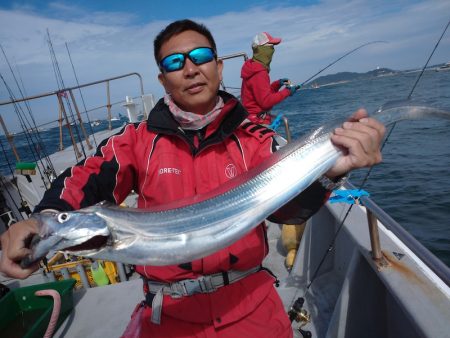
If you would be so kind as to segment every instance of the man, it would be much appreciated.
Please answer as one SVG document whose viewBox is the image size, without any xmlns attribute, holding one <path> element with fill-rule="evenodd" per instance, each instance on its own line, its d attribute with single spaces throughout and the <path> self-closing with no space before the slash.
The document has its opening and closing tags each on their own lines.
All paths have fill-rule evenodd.
<svg viewBox="0 0 450 338">
<path fill-rule="evenodd" d="M 245 62 L 241 70 L 242 85 L 241 88 L 241 96 L 242 104 L 249 114 L 249 118 L 252 122 L 269 125 L 271 121 L 271 117 L 269 113 L 273 106 L 279 103 L 288 97 L 294 94 L 299 87 L 291 85 L 289 79 L 283 78 L 270 83 L 270 79 L 269 75 L 270 69 L 270 65 L 274 51 L 274 45 L 278 45 L 282 40 L 279 38 L 275 38 L 266 32 L 255 35 L 252 43 L 253 57 Z"/>
<path fill-rule="evenodd" d="M 34 212 L 78 209 L 105 199 L 117 203 L 122 202 L 133 188 L 138 194 L 138 207 L 143 208 L 171 202 L 178 199 L 208 192 L 231 179 L 226 169 L 231 164 L 239 175 L 255 166 L 270 155 L 275 147 L 274 132 L 265 128 L 255 128 L 255 124 L 246 120 L 247 114 L 236 98 L 219 90 L 223 66 L 222 61 L 217 59 L 217 49 L 211 33 L 203 26 L 189 20 L 172 22 L 154 40 L 155 59 L 161 72 L 158 77 L 167 94 L 153 109 L 147 121 L 127 126 L 118 134 L 102 142 L 96 155 L 67 170 L 56 180 Z M 271 274 L 259 268 L 267 252 L 265 225 L 261 224 L 236 243 L 211 255 L 198 260 L 174 266 L 157 267 L 137 265 L 136 269 L 143 277 L 146 302 L 137 306 L 123 337 L 292 337 L 291 326 L 280 299 L 273 285 L 274 279 Z M 385 131 L 381 124 L 365 115 L 365 111 L 358 111 L 352 120 L 336 130 L 333 141 L 337 145 L 347 149 L 347 153 L 327 174 L 330 179 L 343 175 L 351 169 L 376 164 L 382 159 L 378 148 Z M 3 252 L 0 263 L 0 271 L 14 277 L 25 278 L 38 267 L 22 270 L 17 263 L 29 252 L 24 243 L 31 233 L 37 233 L 35 220 L 31 219 L 13 225 L 2 237 Z M 307 218 L 320 208 L 329 192 L 319 182 L 315 183 L 292 201 L 296 208 L 285 208 L 296 213 L 279 210 L 277 218 Z M 214 289 L 204 284 L 205 276 L 214 278 L 217 283 Z M 173 288 L 181 291 L 182 295 L 172 292 Z"/>
</svg>

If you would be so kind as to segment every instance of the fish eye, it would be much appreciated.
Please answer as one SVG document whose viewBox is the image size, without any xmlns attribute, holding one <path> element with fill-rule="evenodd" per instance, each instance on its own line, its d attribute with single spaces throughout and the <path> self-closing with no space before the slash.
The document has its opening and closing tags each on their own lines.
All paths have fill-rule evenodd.
<svg viewBox="0 0 450 338">
<path fill-rule="evenodd" d="M 70 217 L 68 213 L 62 213 L 58 214 L 57 218 L 58 222 L 63 223 L 69 219 Z"/>
</svg>

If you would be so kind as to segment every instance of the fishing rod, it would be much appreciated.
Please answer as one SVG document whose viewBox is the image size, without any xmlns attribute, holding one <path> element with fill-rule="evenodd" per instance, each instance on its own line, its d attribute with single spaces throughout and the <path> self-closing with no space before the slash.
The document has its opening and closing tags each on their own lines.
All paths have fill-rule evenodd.
<svg viewBox="0 0 450 338">
<path fill-rule="evenodd" d="M 54 172 L 53 166 L 50 160 L 43 141 L 39 132 L 34 135 L 30 135 L 28 142 L 31 142 L 34 148 L 38 147 L 40 150 L 36 152 L 37 158 L 40 158 L 41 165 L 45 168 L 43 161 L 45 159 L 47 167 Z M 33 128 L 37 131 L 38 129 L 31 107 L 27 101 L 25 101 L 25 106 L 31 121 L 27 117 L 24 111 L 20 105 L 14 104 L 15 110 L 17 110 L 18 116 L 22 116 L 24 130 Z M 20 94 L 21 98 L 25 98 L 25 88 L 22 81 L 23 92 L 7 56 L 4 49 L 0 43 L 0 49 L 8 66 L 14 81 Z M 2 76 L 1 78 L 8 92 L 10 97 L 14 97 L 12 90 L 8 86 L 6 82 Z M 42 158 L 39 154 L 43 154 Z M 34 155 L 32 148 L 31 151 Z"/>
<path fill-rule="evenodd" d="M 65 44 L 66 48 L 72 68 L 76 82 L 83 105 L 84 109 L 84 111 L 86 114 L 88 122 L 88 124 L 90 127 L 91 134 L 93 137 L 94 142 L 96 147 L 97 147 L 97 144 L 94 131 L 92 125 L 87 109 L 85 102 L 80 86 L 78 79 L 73 62 L 71 56 L 67 42 Z"/>
<path fill-rule="evenodd" d="M 444 35 L 450 24 L 450 19 L 440 37 L 435 46 L 428 59 L 422 69 L 421 73 L 420 73 L 407 98 L 408 99 L 410 99 L 412 95 L 412 94 L 416 87 L 426 68 L 427 67 L 430 60 L 438 46 Z"/>
<path fill-rule="evenodd" d="M 49 50 L 55 77 L 60 92 L 65 86 L 61 71 L 59 65 L 50 35 L 48 28 L 47 31 L 47 42 Z M 69 114 L 71 114 L 67 118 L 68 123 L 70 119 L 74 124 L 74 129 L 84 156 L 84 158 L 88 158 L 87 157 L 80 133 L 76 123 L 75 117 L 68 96 L 64 96 L 67 104 Z M 75 157 L 78 159 L 81 154 L 78 153 L 78 149 L 76 145 L 76 142 L 74 138 L 71 133 L 70 129 L 69 127 L 69 132 L 71 135 Z M 62 96 L 60 101 L 62 103 Z M 63 107 L 60 108 L 64 111 Z"/>
<path fill-rule="evenodd" d="M 387 43 L 387 41 L 377 40 L 375 41 L 371 41 L 363 44 L 351 50 L 340 57 L 325 67 L 320 70 L 316 73 L 300 84 L 298 85 L 294 85 L 292 86 L 297 88 L 297 90 L 304 86 L 306 84 L 311 80 L 324 71 L 342 59 L 349 55 L 366 46 L 371 44 L 382 43 Z M 272 129 L 276 129 L 279 125 L 274 124 L 270 126 Z M 280 114 L 276 117 L 280 116 L 281 117 Z"/>
<path fill-rule="evenodd" d="M 378 41 L 373 41 L 365 43 L 357 47 L 346 53 L 325 67 L 323 68 L 299 85 L 299 87 L 302 87 L 311 80 L 324 71 L 342 59 L 349 55 L 366 46 L 371 44 L 382 43 L 387 43 L 387 41 L 377 40 Z"/>
<path fill-rule="evenodd" d="M 334 249 L 335 243 L 338 235 L 354 204 L 351 204 L 339 226 L 327 250 L 321 259 L 317 267 L 314 272 L 312 277 L 305 290 L 304 294 L 305 296 L 307 292 L 316 278 L 320 269 L 329 253 Z M 423 74 L 431 58 L 438 46 L 450 24 L 450 19 L 436 44 L 428 59 L 422 69 L 422 72 L 420 73 L 407 98 L 409 101 L 416 86 Z M 371 166 L 368 171 L 361 184 L 358 190 L 362 190 L 363 187 L 367 181 L 371 171 L 375 167 Z M 300 306 L 300 308 L 303 301 L 303 297 L 299 297 L 294 303 L 292 307 L 293 308 Z M 395 127 L 395 122 L 392 127 L 381 148 L 383 150 L 387 140 L 391 134 L 394 127 Z"/>
</svg>

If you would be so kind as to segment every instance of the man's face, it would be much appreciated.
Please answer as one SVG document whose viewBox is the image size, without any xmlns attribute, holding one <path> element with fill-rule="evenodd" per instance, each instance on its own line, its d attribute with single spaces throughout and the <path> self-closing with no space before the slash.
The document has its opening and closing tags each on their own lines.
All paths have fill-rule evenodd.
<svg viewBox="0 0 450 338">
<path fill-rule="evenodd" d="M 158 79 L 165 89 L 167 93 L 170 93 L 173 99 L 178 106 L 185 111 L 192 112 L 198 114 L 205 114 L 212 110 L 216 103 L 217 94 L 222 76 L 223 62 L 214 60 L 200 65 L 196 65 L 186 57 L 185 66 L 180 70 L 167 73 L 163 72 L 158 75 Z M 161 46 L 160 55 L 160 60 L 169 55 L 177 52 L 186 53 L 198 47 L 211 47 L 207 38 L 199 33 L 190 30 L 181 33 L 171 38 Z"/>
</svg>

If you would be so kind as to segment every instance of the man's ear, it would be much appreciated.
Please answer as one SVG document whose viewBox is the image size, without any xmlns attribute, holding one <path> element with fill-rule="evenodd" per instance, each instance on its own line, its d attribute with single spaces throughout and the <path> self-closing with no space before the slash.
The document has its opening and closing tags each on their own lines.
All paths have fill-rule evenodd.
<svg viewBox="0 0 450 338">
<path fill-rule="evenodd" d="M 162 86 L 163 86 L 166 93 L 169 93 L 166 87 L 166 81 L 165 77 L 163 73 L 159 73 L 158 75 L 158 79 Z"/>
<path fill-rule="evenodd" d="M 223 60 L 219 59 L 217 61 L 217 69 L 220 81 L 224 80 L 223 79 L 222 75 L 223 69 L 224 63 L 223 65 Z"/>
<path fill-rule="evenodd" d="M 165 81 L 164 74 L 160 73 L 158 75 L 158 79 L 160 83 L 164 88 L 165 86 Z"/>
</svg>

